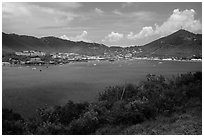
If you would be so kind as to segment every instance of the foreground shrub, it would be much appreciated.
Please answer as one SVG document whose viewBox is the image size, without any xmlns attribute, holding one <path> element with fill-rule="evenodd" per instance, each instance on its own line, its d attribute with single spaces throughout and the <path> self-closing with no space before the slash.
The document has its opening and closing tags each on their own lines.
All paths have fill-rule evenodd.
<svg viewBox="0 0 204 137">
<path fill-rule="evenodd" d="M 36 134 L 53 134 L 61 132 L 66 133 L 65 129 L 69 124 L 72 120 L 78 119 L 84 112 L 86 112 L 88 105 L 88 103 L 73 103 L 72 101 L 68 101 L 68 103 L 63 106 L 48 107 L 46 106 L 38 109 L 37 111 L 37 115 L 29 119 L 29 120 L 27 123 L 27 130 L 29 133 Z"/>
<path fill-rule="evenodd" d="M 38 118 L 39 116 L 42 122 L 60 123 L 64 125 L 68 125 L 73 119 L 75 119 L 79 118 L 82 113 L 87 109 L 88 105 L 88 103 L 75 103 L 71 101 L 67 101 L 69 102 L 63 106 L 47 107 L 45 107 L 38 109 Z"/>
<path fill-rule="evenodd" d="M 101 101 L 105 101 L 114 102 L 120 100 L 125 100 L 133 98 L 136 94 L 137 96 L 138 88 L 138 87 L 134 85 L 130 84 L 127 84 L 123 86 L 118 86 L 110 87 L 106 88 L 104 92 L 99 93 L 99 95 L 98 100 Z"/>
<path fill-rule="evenodd" d="M 86 111 L 88 107 L 88 103 L 74 103 L 71 101 L 70 100 L 67 104 L 61 107 L 60 106 L 56 107 L 54 112 L 53 112 L 56 116 L 57 114 L 59 118 L 59 122 L 64 125 L 68 125 L 72 120 L 77 119 L 79 118 L 81 114 L 82 114 Z"/>
<path fill-rule="evenodd" d="M 95 135 L 115 135 L 121 132 L 126 126 L 127 125 L 104 125 L 104 126 L 98 129 L 97 130 L 95 133 Z"/>
<path fill-rule="evenodd" d="M 11 110 L 7 109 L 2 109 L 2 134 L 4 135 L 8 134 L 11 135 L 15 135 L 24 134 L 24 120 L 19 114 L 15 113 Z"/>
<path fill-rule="evenodd" d="M 58 124 L 49 122 L 44 122 L 40 124 L 36 129 L 34 133 L 34 134 L 41 135 L 60 135 L 67 134 L 66 126 L 65 128 L 62 124 Z"/>
<path fill-rule="evenodd" d="M 96 131 L 96 130 L 99 126 L 99 122 L 97 117 L 98 115 L 98 113 L 92 110 L 91 110 L 87 112 L 83 115 L 83 116 L 76 120 L 74 120 L 70 123 L 68 131 L 68 134 L 77 135 L 85 135 L 90 134 Z"/>
<path fill-rule="evenodd" d="M 178 88 L 186 88 L 182 90 L 185 91 L 185 95 L 189 98 L 194 97 L 200 97 L 201 100 L 202 98 L 202 72 L 198 72 L 192 73 L 191 72 L 186 74 L 180 74 L 182 75 L 172 78 L 174 79 L 168 80 L 170 81 L 169 84 L 173 86 L 171 87 L 175 89 Z"/>
</svg>

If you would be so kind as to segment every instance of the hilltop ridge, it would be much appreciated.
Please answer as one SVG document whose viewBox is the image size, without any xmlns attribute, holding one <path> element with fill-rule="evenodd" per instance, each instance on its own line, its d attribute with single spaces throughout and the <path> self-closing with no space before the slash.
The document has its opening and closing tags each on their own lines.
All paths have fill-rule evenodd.
<svg viewBox="0 0 204 137">
<path fill-rule="evenodd" d="M 156 57 L 163 58 L 174 57 L 187 58 L 195 56 L 195 57 L 200 58 L 202 57 L 202 34 L 195 34 L 183 29 L 181 29 L 167 36 L 158 39 L 142 46 L 120 47 L 109 47 L 103 44 L 93 43 L 89 43 L 81 41 L 77 42 L 66 40 L 51 36 L 47 37 L 38 38 L 31 36 L 12 34 L 7 34 L 2 31 L 2 48 L 3 54 L 17 51 L 30 50 L 38 50 L 48 52 L 71 52 L 86 55 L 95 55 L 114 54 L 112 55 L 126 54 L 130 53 L 134 57 Z"/>
<path fill-rule="evenodd" d="M 167 57 L 187 57 L 194 56 L 201 57 L 202 55 L 202 34 L 195 34 L 190 32 L 183 29 L 181 29 L 165 37 L 163 37 L 159 39 L 149 43 L 143 46 L 143 51 L 141 54 L 141 56 L 146 56 L 151 57 L 149 56 L 157 57 L 157 56 L 166 58 Z"/>
</svg>

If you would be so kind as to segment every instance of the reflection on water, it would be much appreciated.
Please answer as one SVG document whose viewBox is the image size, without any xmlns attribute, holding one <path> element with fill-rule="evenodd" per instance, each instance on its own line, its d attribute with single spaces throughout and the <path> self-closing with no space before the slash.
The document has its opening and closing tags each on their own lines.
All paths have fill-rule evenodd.
<svg viewBox="0 0 204 137">
<path fill-rule="evenodd" d="M 35 112 L 35 109 L 46 104 L 49 105 L 63 104 L 67 102 L 67 100 L 80 101 L 93 101 L 97 98 L 98 92 L 103 91 L 104 88 L 110 85 L 129 83 L 135 83 L 140 80 L 144 80 L 145 75 L 149 73 L 158 74 L 162 74 L 168 76 L 175 74 L 187 72 L 192 71 L 202 71 L 202 62 L 188 62 L 160 61 L 131 60 L 133 61 L 117 61 L 113 62 L 103 61 L 104 62 L 96 61 L 80 63 L 72 63 L 64 65 L 58 66 L 26 66 L 4 67 L 2 69 L 2 77 L 3 91 L 2 95 L 3 99 L 3 107 L 12 108 L 19 112 L 25 116 L 28 116 L 34 112 Z"/>
</svg>

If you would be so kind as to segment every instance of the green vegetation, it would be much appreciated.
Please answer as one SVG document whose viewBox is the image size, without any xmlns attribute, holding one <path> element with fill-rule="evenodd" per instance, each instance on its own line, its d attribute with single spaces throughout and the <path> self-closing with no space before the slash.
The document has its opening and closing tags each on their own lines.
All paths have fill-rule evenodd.
<svg viewBox="0 0 204 137">
<path fill-rule="evenodd" d="M 2 109 L 2 128 L 3 134 L 14 134 L 16 135 L 21 134 L 23 133 L 24 121 L 22 117 L 18 114 L 13 112 L 12 110 L 6 109 Z"/>
<path fill-rule="evenodd" d="M 36 116 L 33 117 L 28 120 L 23 120 L 20 115 L 12 112 L 11 110 L 3 109 L 3 134 L 71 134 L 75 135 L 96 134 L 202 134 L 202 72 L 197 72 L 193 73 L 181 74 L 171 79 L 167 79 L 162 76 L 147 75 L 147 81 L 143 81 L 136 85 L 130 84 L 119 86 L 109 87 L 104 90 L 104 92 L 100 93 L 96 102 L 90 103 L 75 103 L 71 101 L 62 106 L 46 107 L 38 109 Z"/>
<path fill-rule="evenodd" d="M 20 62 L 18 61 L 29 61 L 30 59 L 30 57 L 26 56 L 17 55 L 14 53 L 9 53 L 7 54 L 3 54 L 2 57 L 2 61 L 5 62 L 12 62 L 12 60 L 15 60 L 16 62 L 16 64 Z"/>
<path fill-rule="evenodd" d="M 7 54 L 3 54 L 2 57 L 2 61 L 5 62 L 10 62 L 12 65 L 12 63 L 16 64 L 20 64 L 21 61 L 26 62 L 26 61 L 30 61 L 31 57 L 29 56 L 21 55 L 17 55 L 14 53 L 9 53 Z M 48 62 L 52 60 L 53 60 L 51 55 L 47 54 L 44 56 L 34 56 L 32 57 L 37 57 L 41 59 L 41 61 Z"/>
</svg>

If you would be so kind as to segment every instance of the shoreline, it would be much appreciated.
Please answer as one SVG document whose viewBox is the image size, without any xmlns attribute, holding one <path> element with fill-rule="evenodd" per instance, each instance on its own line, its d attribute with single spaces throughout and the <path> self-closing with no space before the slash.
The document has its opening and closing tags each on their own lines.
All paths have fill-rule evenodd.
<svg viewBox="0 0 204 137">
<path fill-rule="evenodd" d="M 167 61 L 184 62 L 193 62 L 202 63 L 202 60 L 175 60 L 163 59 L 159 59 L 143 58 L 134 58 L 130 59 L 118 59 L 113 61 L 105 60 L 89 60 L 85 62 L 83 61 L 72 61 L 67 63 L 51 64 L 47 63 L 49 64 L 40 64 L 42 65 L 36 64 L 9 64 L 9 62 L 2 62 L 2 66 L 28 66 L 26 67 L 31 66 L 48 66 L 46 67 L 51 66 L 55 66 L 59 65 L 59 66 L 72 63 L 80 63 L 93 62 L 98 61 L 102 62 L 106 61 L 110 62 L 121 61 L 130 61 L 141 60 L 145 61 L 143 60 L 150 61 L 158 61 L 162 62 Z"/>
</svg>

